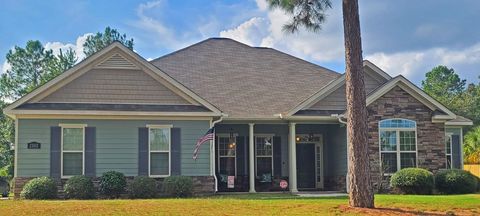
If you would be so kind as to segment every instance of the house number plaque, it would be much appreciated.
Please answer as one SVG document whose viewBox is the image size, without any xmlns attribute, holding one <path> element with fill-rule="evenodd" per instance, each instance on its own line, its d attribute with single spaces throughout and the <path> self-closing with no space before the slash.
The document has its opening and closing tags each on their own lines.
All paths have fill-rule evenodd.
<svg viewBox="0 0 480 216">
<path fill-rule="evenodd" d="M 30 142 L 27 144 L 27 148 L 30 149 L 39 149 L 41 148 L 41 144 L 38 142 Z"/>
</svg>

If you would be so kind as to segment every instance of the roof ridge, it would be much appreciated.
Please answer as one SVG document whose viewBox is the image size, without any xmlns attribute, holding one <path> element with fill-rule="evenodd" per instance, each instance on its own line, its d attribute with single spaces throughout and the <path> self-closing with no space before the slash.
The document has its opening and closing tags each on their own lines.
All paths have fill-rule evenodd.
<svg viewBox="0 0 480 216">
<path fill-rule="evenodd" d="M 230 38 L 220 37 L 211 37 L 196 43 L 190 45 L 175 51 L 164 55 L 156 58 L 148 62 L 154 62 L 161 59 L 175 54 L 188 49 L 194 47 L 212 40 L 228 40 L 236 43 L 240 45 L 245 46 L 249 48 L 256 48 Z"/>
</svg>

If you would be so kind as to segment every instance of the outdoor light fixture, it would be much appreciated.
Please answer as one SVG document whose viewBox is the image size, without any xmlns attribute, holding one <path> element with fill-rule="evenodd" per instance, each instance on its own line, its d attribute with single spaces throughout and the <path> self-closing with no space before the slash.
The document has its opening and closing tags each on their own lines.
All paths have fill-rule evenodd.
<svg viewBox="0 0 480 216">
<path fill-rule="evenodd" d="M 229 144 L 230 142 L 229 148 L 234 148 L 236 144 L 235 141 L 234 135 L 233 133 L 233 129 L 230 129 L 230 131 L 231 131 L 229 135 L 230 135 L 229 138 Z"/>
</svg>

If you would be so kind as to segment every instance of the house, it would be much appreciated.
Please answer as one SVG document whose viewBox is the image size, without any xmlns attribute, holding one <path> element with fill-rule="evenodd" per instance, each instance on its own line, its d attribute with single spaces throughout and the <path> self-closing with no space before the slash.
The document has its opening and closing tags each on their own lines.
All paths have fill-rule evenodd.
<svg viewBox="0 0 480 216">
<path fill-rule="evenodd" d="M 246 191 L 250 192 L 280 190 L 280 182 L 285 179 L 291 192 L 302 190 L 347 190 L 347 139 L 344 115 L 346 108 L 344 75 L 270 48 L 252 47 L 226 38 L 211 38 L 151 61 L 146 60 L 117 42 L 89 57 L 59 76 L 8 106 L 3 112 L 15 120 L 16 132 L 15 155 L 15 195 L 19 193 L 26 181 L 37 176 L 50 176 L 60 180 L 76 175 L 99 177 L 105 171 L 115 170 L 130 176 L 144 175 L 160 179 L 173 175 L 191 176 L 194 180 L 196 192 L 233 191 Z M 452 112 L 402 76 L 392 77 L 369 61 L 364 61 L 365 83 L 367 96 L 369 147 L 371 174 L 375 184 L 384 176 L 406 167 L 420 167 L 435 171 L 441 169 L 462 167 L 462 127 L 473 122 Z M 195 143 L 215 123 L 216 141 L 201 146 L 197 161 L 191 158 Z"/>
</svg>

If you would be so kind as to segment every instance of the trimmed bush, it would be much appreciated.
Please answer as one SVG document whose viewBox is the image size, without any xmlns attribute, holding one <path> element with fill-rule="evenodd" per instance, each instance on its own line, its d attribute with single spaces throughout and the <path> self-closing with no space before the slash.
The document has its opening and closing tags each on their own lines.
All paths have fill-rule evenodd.
<svg viewBox="0 0 480 216">
<path fill-rule="evenodd" d="M 153 198 L 156 196 L 157 192 L 157 185 L 155 180 L 151 178 L 144 176 L 138 176 L 133 179 L 133 180 L 129 185 L 129 196 L 132 198 Z"/>
<path fill-rule="evenodd" d="M 95 197 L 95 191 L 94 186 L 92 181 L 89 177 L 83 176 L 74 176 L 70 178 L 69 178 L 66 183 L 64 187 L 66 198 L 73 199 L 90 199 Z"/>
<path fill-rule="evenodd" d="M 20 195 L 22 198 L 27 199 L 55 199 L 57 196 L 57 187 L 55 182 L 52 178 L 46 177 L 38 177 L 33 179 L 26 183 Z"/>
<path fill-rule="evenodd" d="M 124 174 L 116 171 L 110 171 L 103 173 L 101 178 L 100 181 L 99 188 L 102 195 L 104 195 L 109 198 L 118 198 L 125 190 L 126 184 L 126 180 Z"/>
<path fill-rule="evenodd" d="M 477 190 L 477 186 L 478 182 L 477 178 L 469 172 L 464 170 L 456 169 L 450 169 L 448 170 L 441 170 L 435 174 L 435 185 L 439 192 L 447 194 L 458 194 L 473 193 Z"/>
<path fill-rule="evenodd" d="M 390 182 L 391 186 L 393 187 L 395 191 L 404 194 L 431 194 L 434 187 L 434 178 L 432 173 L 427 170 L 419 168 L 406 168 L 398 171 L 391 177 Z"/>
<path fill-rule="evenodd" d="M 193 181 L 190 177 L 186 176 L 170 176 L 165 179 L 163 183 L 163 190 L 166 194 L 167 195 L 173 197 L 188 197 L 192 195 L 193 191 Z"/>
</svg>

